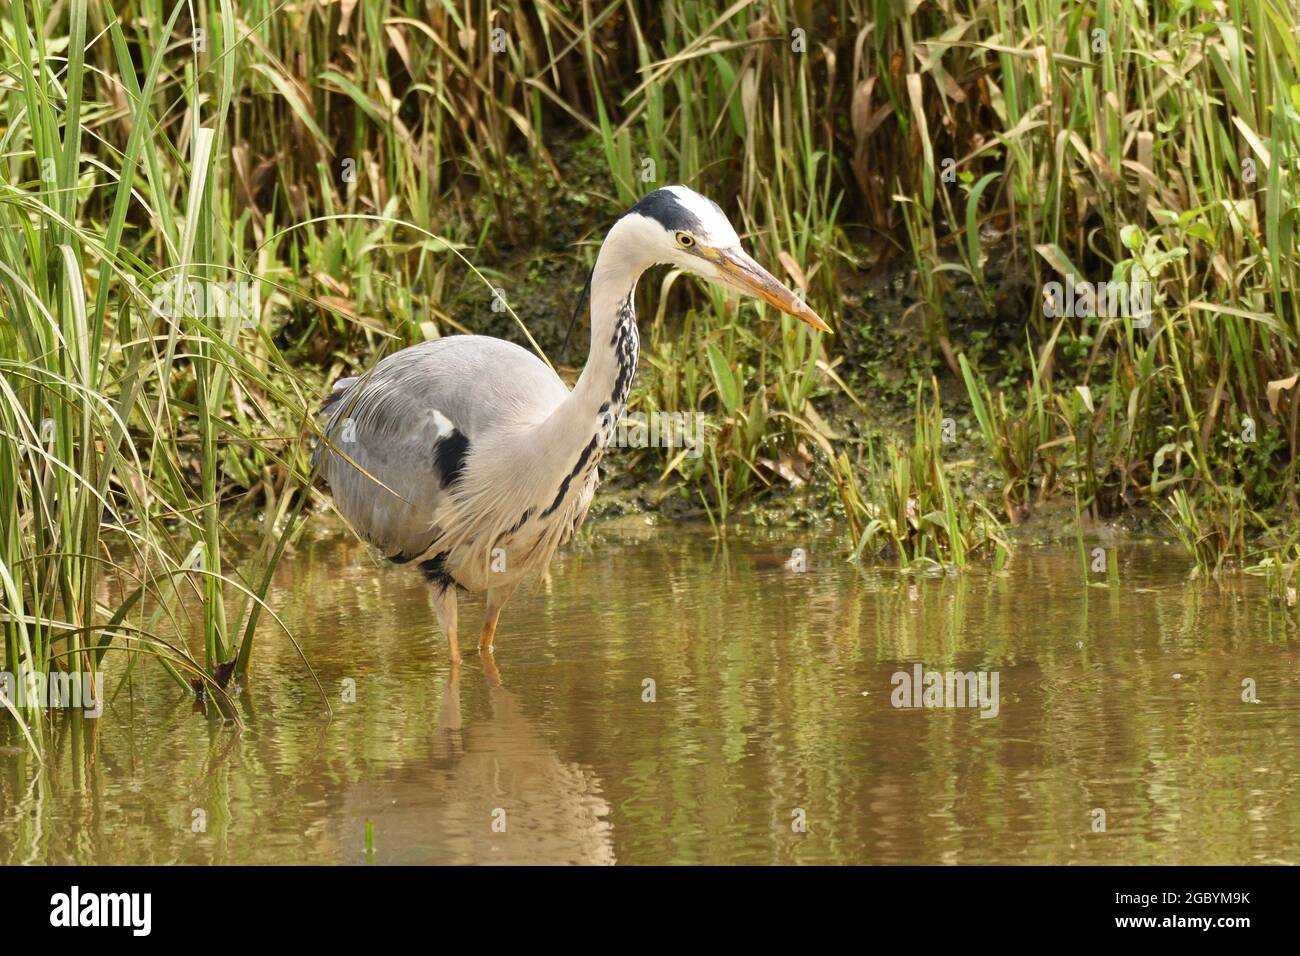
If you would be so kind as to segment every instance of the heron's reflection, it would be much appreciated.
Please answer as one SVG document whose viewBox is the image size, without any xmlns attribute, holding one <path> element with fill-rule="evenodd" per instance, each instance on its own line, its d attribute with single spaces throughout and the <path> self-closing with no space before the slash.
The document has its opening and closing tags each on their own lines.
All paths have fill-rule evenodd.
<svg viewBox="0 0 1300 956">
<path fill-rule="evenodd" d="M 350 789 L 340 819 L 348 860 L 365 860 L 365 820 L 372 821 L 376 864 L 481 863 L 510 864 L 614 864 L 610 809 L 592 770 L 561 758 L 502 683 L 490 655 L 482 659 L 492 716 L 463 722 L 461 704 L 462 669 L 473 671 L 472 663 L 450 668 L 427 758 L 401 766 Z"/>
</svg>

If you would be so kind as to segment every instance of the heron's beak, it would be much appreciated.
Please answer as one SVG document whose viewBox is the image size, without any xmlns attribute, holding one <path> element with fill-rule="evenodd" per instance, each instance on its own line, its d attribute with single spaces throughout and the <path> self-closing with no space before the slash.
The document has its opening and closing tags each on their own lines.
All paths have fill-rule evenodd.
<svg viewBox="0 0 1300 956">
<path fill-rule="evenodd" d="M 738 291 L 759 298 L 778 309 L 801 320 L 820 331 L 831 332 L 831 328 L 797 295 L 780 282 L 739 247 L 714 250 L 708 257 L 719 271 L 724 282 Z"/>
</svg>

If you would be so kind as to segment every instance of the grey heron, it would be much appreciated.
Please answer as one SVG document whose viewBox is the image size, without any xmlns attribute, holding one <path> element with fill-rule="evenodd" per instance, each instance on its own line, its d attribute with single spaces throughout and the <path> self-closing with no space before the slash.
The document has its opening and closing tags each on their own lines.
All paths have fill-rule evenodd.
<svg viewBox="0 0 1300 956">
<path fill-rule="evenodd" d="M 490 658 L 499 614 L 522 579 L 547 567 L 558 546 L 568 540 L 586 517 L 598 480 L 597 465 L 627 400 L 639 353 L 633 301 L 638 278 L 650 267 L 664 263 L 760 299 L 818 329 L 830 330 L 812 309 L 744 252 L 734 229 L 716 203 L 679 184 L 651 191 L 615 222 L 602 242 L 590 279 L 590 351 L 585 365 L 572 391 L 547 364 L 520 346 L 489 336 L 454 335 L 409 347 L 383 358 L 368 374 L 338 380 L 320 411 L 326 441 L 317 446 L 317 464 L 329 486 L 337 509 L 361 536 L 395 563 L 416 563 L 434 587 L 434 608 L 453 662 L 459 661 L 456 589 L 486 593 L 486 614 L 479 641 L 480 653 Z"/>
</svg>

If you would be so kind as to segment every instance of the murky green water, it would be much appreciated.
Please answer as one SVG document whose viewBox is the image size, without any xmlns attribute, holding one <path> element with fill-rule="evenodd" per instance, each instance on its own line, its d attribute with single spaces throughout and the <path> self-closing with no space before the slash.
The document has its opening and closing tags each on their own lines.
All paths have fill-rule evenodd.
<svg viewBox="0 0 1300 956">
<path fill-rule="evenodd" d="M 1185 564 L 1171 547 L 1121 548 L 1122 586 L 1083 589 L 1072 553 L 1020 551 L 1008 575 L 914 576 L 844 564 L 833 543 L 786 532 L 715 542 L 705 530 L 652 529 L 636 522 L 601 525 L 587 545 L 561 555 L 548 580 L 521 591 L 503 616 L 496 655 L 503 686 L 493 687 L 473 654 L 454 675 L 418 574 L 377 563 L 342 534 L 303 544 L 279 574 L 272 604 L 300 640 L 333 704 L 327 719 L 316 685 L 283 635 L 266 626 L 240 706 L 243 731 L 203 716 L 145 660 L 131 696 L 121 693 L 86 742 L 66 732 L 45 775 L 11 747 L 0 750 L 0 862 L 365 863 L 368 819 L 376 863 L 1300 863 L 1300 654 L 1258 580 L 1185 585 Z M 998 672 L 997 716 L 985 718 L 977 708 L 896 708 L 893 674 L 933 670 Z M 462 640 L 472 646 L 482 603 L 461 599 Z M 782 567 L 793 546 L 809 552 L 806 574 Z M 1245 678 L 1256 681 L 1258 703 L 1242 702 Z"/>
</svg>

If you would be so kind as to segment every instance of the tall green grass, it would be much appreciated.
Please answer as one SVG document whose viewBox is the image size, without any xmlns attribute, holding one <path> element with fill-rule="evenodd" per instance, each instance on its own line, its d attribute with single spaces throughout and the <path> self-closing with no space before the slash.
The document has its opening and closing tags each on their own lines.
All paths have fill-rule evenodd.
<svg viewBox="0 0 1300 956">
<path fill-rule="evenodd" d="M 1230 553 L 1243 554 L 1250 532 L 1296 513 L 1297 400 L 1294 391 L 1300 318 L 1296 248 L 1300 163 L 1300 55 L 1292 3 L 1262 2 L 1122 4 L 962 4 L 931 7 L 903 21 L 892 8 L 873 24 L 877 50 L 919 65 L 920 79 L 906 71 L 907 97 L 880 61 L 879 82 L 891 87 L 895 109 L 873 138 L 890 129 L 923 131 L 919 165 L 896 161 L 894 144 L 881 145 L 874 165 L 903 197 L 912 255 L 919 271 L 936 277 L 920 287 L 939 341 L 950 333 L 944 313 L 955 283 L 973 286 L 984 302 L 996 296 L 979 267 L 983 258 L 1009 255 L 1035 291 L 1066 275 L 1098 281 L 1140 278 L 1155 285 L 1156 303 L 1149 330 L 1125 317 L 1047 317 L 1034 296 L 1020 313 L 1029 340 L 990 361 L 1007 387 L 994 399 L 964 360 L 961 370 L 987 447 L 1005 476 L 1008 515 L 1022 505 L 1032 477 L 1048 488 L 1059 476 L 1078 487 L 1092 512 L 1107 517 L 1140 500 L 1197 502 Z M 955 159 L 953 182 L 943 184 L 940 156 Z M 998 251 L 985 250 L 981 226 L 1000 236 Z M 1166 509 L 1176 526 L 1191 518 L 1192 509 Z M 927 36 L 925 52 L 915 56 L 915 39 Z M 933 205 L 927 189 L 939 177 Z"/>
<path fill-rule="evenodd" d="M 96 23 L 86 2 L 65 5 L 66 36 L 53 38 L 40 28 L 51 12 L 43 5 L 16 4 L 5 40 L 4 148 L 0 179 L 0 448 L 0 577 L 6 670 L 11 674 L 68 672 L 78 699 L 82 680 L 99 681 L 94 696 L 110 699 L 142 653 L 158 661 L 186 691 L 193 684 L 220 697 L 227 678 L 246 668 L 272 565 L 289 529 L 294 452 L 307 400 L 266 331 L 256 264 L 235 241 L 242 226 L 230 220 L 222 158 L 229 97 L 206 98 L 193 83 L 194 69 L 170 42 L 131 45 L 116 18 Z M 226 525 L 233 473 L 265 486 L 265 539 L 233 569 L 225 563 L 234 537 Z M 49 716 L 39 700 L 6 703 L 34 743 Z M 117 107 L 88 98 L 92 75 L 116 77 Z M 232 9 L 226 6 L 210 41 L 218 56 L 234 43 Z M 161 39 L 171 37 L 183 6 L 151 24 Z M 92 65 L 85 56 L 92 50 L 113 63 Z M 226 294 L 248 282 L 246 298 Z M 202 643 L 198 652 L 186 640 L 192 632 Z M 196 294 L 175 296 L 167 290 L 180 287 Z M 185 621 L 196 606 L 201 620 Z"/>
</svg>

